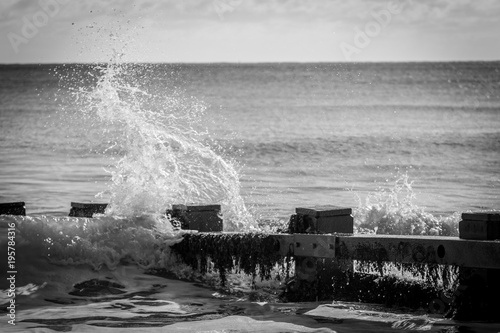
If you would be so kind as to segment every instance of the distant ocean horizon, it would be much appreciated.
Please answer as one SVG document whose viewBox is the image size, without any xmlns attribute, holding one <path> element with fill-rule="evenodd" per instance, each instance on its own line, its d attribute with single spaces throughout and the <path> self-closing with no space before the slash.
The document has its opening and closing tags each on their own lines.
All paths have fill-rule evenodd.
<svg viewBox="0 0 500 333">
<path fill-rule="evenodd" d="M 424 64 L 429 63 L 491 63 L 500 62 L 500 59 L 490 60 L 492 59 L 455 60 L 451 59 L 451 60 L 408 60 L 366 61 L 368 60 L 360 61 L 254 61 L 256 62 L 248 61 L 237 61 L 191 62 L 169 61 L 120 61 L 121 64 L 161 64 L 165 65 L 174 64 L 191 64 L 204 65 L 221 64 L 234 65 L 243 64 L 241 65 L 250 64 L 260 64 L 264 65 L 271 64 L 304 64 L 308 65 L 323 64 L 384 64 L 393 64 L 404 63 L 409 64 L 416 63 L 420 63 Z M 63 64 L 68 65 L 77 65 L 81 64 L 85 65 L 108 64 L 112 63 L 114 61 L 107 61 L 101 62 L 97 61 L 75 62 L 69 61 L 59 62 L 30 62 L 16 63 L 14 62 L 0 63 L 0 65 L 59 65 Z"/>
</svg>

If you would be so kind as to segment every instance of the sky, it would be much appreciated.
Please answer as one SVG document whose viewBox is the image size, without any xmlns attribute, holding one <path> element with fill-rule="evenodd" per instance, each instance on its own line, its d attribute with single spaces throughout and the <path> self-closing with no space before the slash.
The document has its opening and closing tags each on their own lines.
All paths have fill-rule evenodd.
<svg viewBox="0 0 500 333">
<path fill-rule="evenodd" d="M 234 62 L 307 62 L 378 61 L 445 61 L 500 60 L 500 0 L 393 0 L 389 1 L 367 0 L 189 0 L 144 0 L 138 1 L 94 0 L 0 0 L 0 63 L 40 63 L 97 62 L 115 60 L 139 62 L 181 62 L 185 63 Z"/>
</svg>

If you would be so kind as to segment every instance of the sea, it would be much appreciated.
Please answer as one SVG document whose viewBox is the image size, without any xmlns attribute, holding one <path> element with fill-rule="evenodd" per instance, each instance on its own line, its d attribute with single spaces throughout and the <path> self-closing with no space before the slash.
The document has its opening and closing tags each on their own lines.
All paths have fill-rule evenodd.
<svg viewBox="0 0 500 333">
<path fill-rule="evenodd" d="M 267 331 L 272 332 L 360 332 L 406 330 L 427 330 L 435 332 L 499 332 L 499 325 L 479 323 L 471 326 L 440 318 L 360 310 L 361 305 L 308 305 L 258 304 L 245 298 L 217 297 L 201 287 L 142 274 L 142 270 L 153 267 L 172 268 L 166 245 L 180 240 L 179 232 L 173 229 L 164 213 L 175 204 L 221 204 L 225 231 L 272 232 L 285 227 L 295 208 L 332 205 L 352 208 L 356 232 L 457 236 L 461 212 L 500 210 L 500 62 L 329 63 L 254 63 L 172 64 L 112 62 L 108 63 L 78 64 L 0 65 L 0 203 L 25 201 L 27 217 L 2 216 L 2 270 L 6 272 L 9 228 L 15 229 L 17 325 L 8 324 L 8 310 L 0 325 L 14 331 L 52 332 L 65 331 L 117 332 L 132 327 L 134 332 L 172 331 L 225 332 Z M 80 297 L 67 295 L 77 283 L 91 279 L 114 281 L 126 290 L 125 296 Z M 68 217 L 72 202 L 109 203 L 105 213 L 92 219 Z M 163 326 L 150 318 L 138 322 L 137 317 L 155 311 L 163 313 Z M 3 280 L 0 286 L 8 306 L 10 285 Z M 244 312 L 219 310 L 228 304 L 240 304 Z M 312 320 L 319 316 L 330 317 L 330 322 Z"/>
</svg>

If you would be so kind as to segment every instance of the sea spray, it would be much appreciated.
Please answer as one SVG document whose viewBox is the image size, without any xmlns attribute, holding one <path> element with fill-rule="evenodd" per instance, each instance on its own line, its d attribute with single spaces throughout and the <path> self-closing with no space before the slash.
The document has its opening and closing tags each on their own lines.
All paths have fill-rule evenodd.
<svg viewBox="0 0 500 333">
<path fill-rule="evenodd" d="M 121 262 L 133 263 L 143 268 L 164 267 L 165 261 L 170 253 L 169 246 L 182 240 L 181 234 L 173 230 L 172 226 L 168 220 L 159 216 L 147 215 L 131 218 L 101 215 L 93 218 L 55 217 L 41 215 L 39 216 L 3 216 L 1 221 L 13 222 L 16 226 L 18 260 L 26 267 L 35 266 L 43 260 L 58 265 L 87 265 L 98 271 L 103 267 L 114 270 Z"/>
<path fill-rule="evenodd" d="M 427 305 L 432 299 L 437 297 L 436 290 L 447 293 L 457 288 L 458 278 L 458 271 L 456 266 L 450 265 L 428 265 L 424 263 L 416 263 L 406 264 L 386 262 L 376 262 L 355 260 L 353 274 L 346 275 L 347 281 L 337 282 L 339 288 L 337 297 L 353 298 L 365 302 L 380 302 L 390 304 L 397 304 L 406 297 L 413 306 L 420 304 Z M 359 206 L 353 210 L 355 233 L 362 233 L 404 235 L 458 236 L 458 223 L 461 217 L 459 211 L 447 216 L 437 216 L 427 212 L 415 204 L 416 195 L 408 173 L 399 173 L 395 175 L 392 187 L 379 189 L 369 194 L 363 202 L 358 195 Z M 387 288 L 393 291 L 397 298 L 391 301 L 387 294 Z M 409 297 L 411 289 L 415 294 Z M 402 307 L 409 305 L 401 303 Z"/>
<path fill-rule="evenodd" d="M 201 125 L 206 106 L 193 97 L 187 97 L 176 89 L 169 91 L 155 91 L 154 86 L 147 84 L 149 80 L 160 79 L 169 79 L 159 76 L 155 71 L 154 65 L 131 65 L 112 63 L 99 68 L 101 74 L 94 87 L 89 90 L 80 90 L 76 96 L 83 102 L 83 110 L 87 117 L 97 117 L 96 126 L 102 126 L 107 141 L 111 141 L 110 149 L 121 151 L 121 155 L 113 166 L 108 170 L 111 175 L 111 181 L 108 191 L 111 199 L 106 214 L 124 216 L 137 216 L 143 214 L 162 214 L 171 204 L 222 204 L 225 230 L 247 231 L 255 228 L 256 223 L 247 210 L 240 194 L 240 182 L 236 163 L 219 156 L 207 143 L 207 133 Z"/>
<path fill-rule="evenodd" d="M 409 235 L 425 235 L 458 236 L 458 223 L 460 219 L 460 213 L 456 212 L 448 216 L 434 216 L 433 214 L 426 212 L 424 208 L 418 206 L 413 202 L 416 196 L 412 187 L 413 182 L 409 180 L 408 173 L 396 175 L 393 187 L 388 190 L 383 188 L 373 192 L 368 195 L 363 203 L 359 197 L 359 207 L 353 210 L 356 232 L 365 233 Z"/>
</svg>

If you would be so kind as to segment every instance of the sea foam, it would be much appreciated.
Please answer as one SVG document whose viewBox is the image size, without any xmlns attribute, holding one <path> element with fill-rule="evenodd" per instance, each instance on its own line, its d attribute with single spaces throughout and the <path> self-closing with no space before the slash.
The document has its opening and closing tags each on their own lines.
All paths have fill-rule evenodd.
<svg viewBox="0 0 500 333">
<path fill-rule="evenodd" d="M 81 89 L 76 95 L 82 105 L 82 110 L 86 117 L 94 119 L 95 125 L 103 128 L 103 138 L 110 143 L 110 148 L 122 152 L 109 169 L 111 180 L 107 193 L 110 197 L 110 203 L 106 212 L 109 215 L 134 216 L 146 213 L 153 214 L 161 214 L 173 204 L 221 204 L 225 230 L 236 230 L 243 231 L 255 229 L 256 221 L 248 211 L 240 194 L 240 181 L 237 163 L 215 152 L 215 147 L 210 145 L 210 135 L 203 126 L 204 116 L 206 106 L 194 97 L 188 97 L 176 88 L 171 91 L 155 91 L 155 86 L 147 83 L 154 72 L 154 65 L 131 65 L 111 63 L 99 68 L 100 74 L 96 84 L 89 89 Z"/>
</svg>

